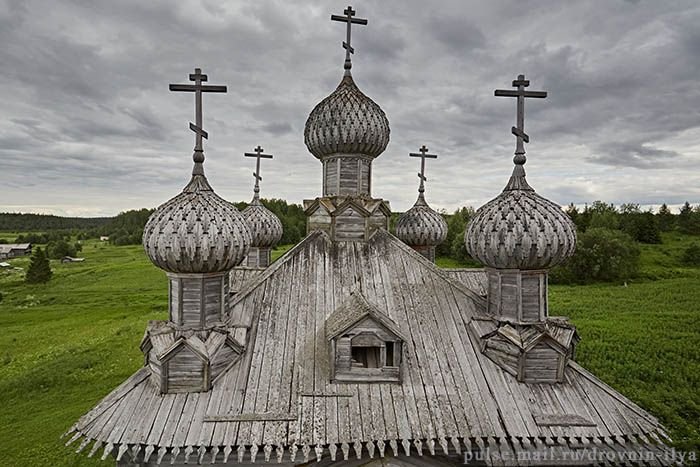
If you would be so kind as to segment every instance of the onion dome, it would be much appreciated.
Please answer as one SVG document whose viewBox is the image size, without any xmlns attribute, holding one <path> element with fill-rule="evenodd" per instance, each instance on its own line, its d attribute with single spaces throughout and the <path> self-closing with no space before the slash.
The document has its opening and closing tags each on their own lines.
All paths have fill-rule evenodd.
<svg viewBox="0 0 700 467">
<path fill-rule="evenodd" d="M 205 177 L 202 164 L 205 156 L 200 152 L 195 152 L 195 164 L 191 180 L 181 193 L 157 208 L 149 218 L 144 230 L 143 243 L 147 255 L 157 267 L 173 273 L 207 273 L 227 271 L 240 264 L 247 254 L 251 243 L 251 235 L 246 221 L 238 210 L 215 193 Z"/>
<path fill-rule="evenodd" d="M 443 242 L 447 237 L 448 229 L 447 223 L 441 215 L 430 207 L 426 202 L 423 193 L 420 193 L 416 202 L 413 207 L 401 215 L 397 221 L 395 229 L 397 237 L 405 243 L 412 246 L 436 246 Z"/>
<path fill-rule="evenodd" d="M 523 166 L 526 157 L 517 155 L 514 159 L 515 165 L 511 178 L 501 194 L 481 207 L 470 221 L 465 234 L 466 248 L 470 255 L 488 267 L 506 269 L 548 269 L 564 261 L 574 253 L 576 241 L 576 229 L 572 221 L 559 205 L 540 196 L 527 183 Z"/>
<path fill-rule="evenodd" d="M 389 124 L 386 116 L 382 109 L 371 99 L 359 90 L 348 70 L 335 91 L 319 103 L 311 112 L 306 122 L 304 135 L 307 148 L 316 157 L 320 159 L 333 154 L 360 154 L 375 158 L 381 154 L 388 145 L 390 133 Z"/>
<path fill-rule="evenodd" d="M 283 234 L 283 227 L 279 218 L 271 211 L 264 206 L 260 201 L 257 192 L 250 205 L 242 211 L 242 215 L 247 222 L 251 233 L 251 247 L 266 248 L 275 246 L 280 240 Z"/>
</svg>

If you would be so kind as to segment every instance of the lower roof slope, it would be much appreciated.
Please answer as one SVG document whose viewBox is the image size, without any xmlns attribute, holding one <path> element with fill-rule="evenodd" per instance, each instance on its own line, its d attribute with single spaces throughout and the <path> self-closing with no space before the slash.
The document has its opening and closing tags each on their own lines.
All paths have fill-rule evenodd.
<svg viewBox="0 0 700 467">
<path fill-rule="evenodd" d="M 269 268 L 246 282 L 230 304 L 228 325 L 250 327 L 243 358 L 214 382 L 210 392 L 160 395 L 141 369 L 72 427 L 72 442 L 82 437 L 81 450 L 94 440 L 93 451 L 103 448 L 103 454 L 147 456 L 153 461 L 189 458 L 190 462 L 231 459 L 250 460 L 258 455 L 274 459 L 364 456 L 448 452 L 489 447 L 492 453 L 529 451 L 545 445 L 564 453 L 590 444 L 616 453 L 631 447 L 648 452 L 661 452 L 657 435 L 666 436 L 657 420 L 573 362 L 567 367 L 563 384 L 522 384 L 480 353 L 467 328 L 471 318 L 484 314 L 485 299 L 448 275 L 384 230 L 376 232 L 368 242 L 331 242 L 325 233 L 315 231 Z M 330 384 L 329 353 L 325 327 L 326 319 L 358 286 L 366 298 L 393 319 L 405 338 L 403 360 L 403 383 Z"/>
</svg>

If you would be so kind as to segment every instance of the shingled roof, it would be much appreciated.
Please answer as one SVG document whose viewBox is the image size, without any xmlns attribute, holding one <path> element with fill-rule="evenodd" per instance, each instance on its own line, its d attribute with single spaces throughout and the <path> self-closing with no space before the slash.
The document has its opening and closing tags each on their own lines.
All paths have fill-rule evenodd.
<svg viewBox="0 0 700 467">
<path fill-rule="evenodd" d="M 434 455 L 453 456 L 465 451 L 480 451 L 488 455 L 487 464 L 518 466 L 517 453 L 547 449 L 561 457 L 587 446 L 617 455 L 633 450 L 659 456 L 667 449 L 660 441 L 665 431 L 656 419 L 571 360 L 566 368 L 563 384 L 522 384 L 479 351 L 479 342 L 468 331 L 469 322 L 485 313 L 485 299 L 447 274 L 386 231 L 380 229 L 366 242 L 331 242 L 325 232 L 314 231 L 267 270 L 248 280 L 230 302 L 226 325 L 250 329 L 242 358 L 217 379 L 209 392 L 161 394 L 142 368 L 72 426 L 70 443 L 82 438 L 79 450 L 92 444 L 91 453 L 155 462 L 224 462 L 261 460 L 342 459 L 381 456 Z M 329 377 L 329 354 L 325 328 L 328 318 L 357 288 L 396 325 L 406 339 L 403 352 L 404 378 L 402 383 L 360 384 L 331 384 Z M 664 457 L 655 457 L 648 465 L 664 465 Z"/>
</svg>

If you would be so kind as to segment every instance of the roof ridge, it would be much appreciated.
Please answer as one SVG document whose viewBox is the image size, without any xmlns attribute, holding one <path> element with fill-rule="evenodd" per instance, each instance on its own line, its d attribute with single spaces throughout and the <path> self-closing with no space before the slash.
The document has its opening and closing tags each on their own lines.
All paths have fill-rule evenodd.
<svg viewBox="0 0 700 467">
<path fill-rule="evenodd" d="M 385 229 L 377 229 L 370 237 L 369 242 L 377 235 L 383 235 L 392 242 L 405 253 L 411 256 L 418 262 L 427 267 L 437 274 L 448 283 L 452 286 L 465 294 L 475 301 L 475 303 L 485 309 L 486 305 L 486 299 L 470 289 L 465 285 L 458 281 L 452 278 L 440 268 L 416 251 L 405 244 L 399 239 Z M 476 309 L 478 314 L 488 317 L 487 313 L 481 313 Z"/>
<path fill-rule="evenodd" d="M 301 251 L 303 250 L 306 245 L 315 241 L 319 238 L 324 238 L 327 242 L 331 242 L 328 236 L 324 231 L 318 230 L 314 230 L 271 265 L 263 272 L 247 281 L 247 285 L 240 291 L 235 296 L 230 302 L 227 307 L 226 313 L 228 315 L 231 309 L 236 305 L 245 297 L 252 292 L 272 275 Z M 228 316 L 222 321 L 229 326 L 235 324 L 229 322 L 230 316 Z"/>
</svg>

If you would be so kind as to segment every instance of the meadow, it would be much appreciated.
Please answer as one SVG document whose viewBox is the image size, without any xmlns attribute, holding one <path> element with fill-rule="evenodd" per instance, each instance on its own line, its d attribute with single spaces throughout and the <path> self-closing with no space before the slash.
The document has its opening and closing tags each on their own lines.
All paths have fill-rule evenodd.
<svg viewBox="0 0 700 467">
<path fill-rule="evenodd" d="M 111 465 L 73 452 L 76 447 L 64 447 L 60 436 L 87 410 L 142 365 L 143 361 L 138 345 L 148 320 L 167 318 L 167 285 L 164 273 L 150 264 L 140 246 L 116 246 L 89 240 L 80 255 L 87 259 L 84 263 L 62 264 L 52 260 L 54 278 L 46 285 L 25 285 L 22 270 L 0 270 L 0 394 L 1 413 L 0 438 L 5 465 L 68 466 Z M 584 286 L 552 286 L 550 290 L 550 314 L 569 316 L 577 326 L 582 337 L 577 359 L 585 367 L 659 418 L 669 429 L 679 450 L 700 450 L 700 269 L 681 266 L 679 260 L 684 245 L 688 245 L 690 238 L 677 234 L 665 234 L 662 245 L 643 245 L 641 278 L 626 284 L 596 284 Z M 28 258 L 11 260 L 12 266 L 27 269 Z M 453 260 L 440 260 L 439 264 L 448 267 L 462 266 Z M 288 246 L 275 251 L 275 258 L 287 250 Z"/>
</svg>

